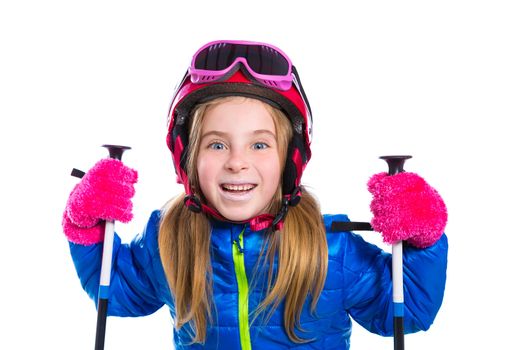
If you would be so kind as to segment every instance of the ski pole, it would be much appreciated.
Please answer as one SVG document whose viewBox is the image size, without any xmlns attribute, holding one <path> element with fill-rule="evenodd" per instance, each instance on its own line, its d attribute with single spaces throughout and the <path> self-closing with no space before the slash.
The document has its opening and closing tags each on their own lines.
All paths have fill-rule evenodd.
<svg viewBox="0 0 525 350">
<path fill-rule="evenodd" d="M 393 323 L 394 335 L 394 350 L 404 350 L 404 304 L 403 281 L 403 241 L 397 241 L 392 246 L 392 273 L 394 316 Z M 337 231 L 373 231 L 371 224 L 367 222 L 345 222 L 333 221 L 330 229 Z M 393 175 L 404 172 L 403 167 L 405 160 L 412 158 L 412 156 L 406 155 L 398 156 L 381 156 L 380 158 L 387 162 L 389 168 L 388 175 Z"/>
<path fill-rule="evenodd" d="M 106 326 L 108 302 L 109 291 L 111 272 L 112 254 L 113 250 L 114 232 L 114 221 L 108 219 L 105 223 L 105 231 L 103 245 L 103 249 L 101 270 L 99 288 L 97 308 L 97 320 L 95 346 L 95 350 L 103 350 L 104 346 Z M 108 149 L 110 158 L 121 160 L 123 152 L 132 148 L 126 146 L 108 145 L 101 146 Z M 81 177 L 85 174 L 77 169 L 73 169 L 71 176 Z"/>
<path fill-rule="evenodd" d="M 403 283 L 403 241 L 398 241 L 392 244 L 392 272 L 393 294 L 394 316 L 393 324 L 394 328 L 394 350 L 404 350 L 404 306 Z M 408 156 L 385 156 L 379 157 L 387 162 L 389 168 L 388 175 L 394 175 L 403 172 L 404 161 L 413 157 L 406 155 Z"/>
</svg>

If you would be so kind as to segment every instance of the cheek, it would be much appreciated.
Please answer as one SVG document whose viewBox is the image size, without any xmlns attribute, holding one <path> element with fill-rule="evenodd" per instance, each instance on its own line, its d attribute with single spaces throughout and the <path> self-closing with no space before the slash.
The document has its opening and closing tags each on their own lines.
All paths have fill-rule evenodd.
<svg viewBox="0 0 525 350">
<path fill-rule="evenodd" d="M 268 187 L 275 191 L 277 188 L 281 179 L 281 163 L 277 155 L 276 155 L 270 159 L 266 162 L 260 164 L 268 164 L 264 168 L 263 173 L 264 171 L 264 176 L 267 182 Z"/>
<path fill-rule="evenodd" d="M 201 190 L 206 191 L 208 185 L 214 177 L 215 170 L 214 169 L 214 163 L 212 158 L 204 156 L 199 156 L 197 159 L 197 174 Z"/>
<path fill-rule="evenodd" d="M 197 175 L 199 179 L 203 178 L 205 175 L 206 171 L 206 167 L 204 167 L 205 162 L 203 158 L 200 155 L 197 159 L 196 165 Z"/>
</svg>

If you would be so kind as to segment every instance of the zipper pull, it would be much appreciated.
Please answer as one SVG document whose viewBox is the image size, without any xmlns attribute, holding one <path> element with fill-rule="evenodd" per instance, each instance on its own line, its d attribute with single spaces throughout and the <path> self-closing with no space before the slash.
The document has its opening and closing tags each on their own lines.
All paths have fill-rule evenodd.
<svg viewBox="0 0 525 350">
<path fill-rule="evenodd" d="M 240 240 L 240 236 L 244 233 L 245 229 L 244 227 L 243 229 L 239 234 L 235 234 L 232 230 L 231 236 L 232 234 L 232 240 L 233 242 L 236 246 L 239 253 L 242 254 L 244 253 L 244 249 L 241 247 Z"/>
<path fill-rule="evenodd" d="M 239 253 L 242 254 L 244 253 L 244 249 L 241 247 L 239 238 L 238 237 L 235 241 L 234 239 L 234 242 L 236 245 Z"/>
</svg>

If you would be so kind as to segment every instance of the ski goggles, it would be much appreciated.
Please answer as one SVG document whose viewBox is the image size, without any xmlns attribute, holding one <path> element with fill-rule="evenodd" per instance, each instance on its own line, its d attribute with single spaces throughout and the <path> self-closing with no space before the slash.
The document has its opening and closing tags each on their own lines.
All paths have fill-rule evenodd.
<svg viewBox="0 0 525 350">
<path fill-rule="evenodd" d="M 192 83 L 206 83 L 219 81 L 224 78 L 227 79 L 230 73 L 234 72 L 236 67 L 241 63 L 251 76 L 260 83 L 269 87 L 285 91 L 290 89 L 294 80 L 292 65 L 291 60 L 278 48 L 268 44 L 246 41 L 214 41 L 205 45 L 198 50 L 193 57 L 189 70 Z"/>
</svg>

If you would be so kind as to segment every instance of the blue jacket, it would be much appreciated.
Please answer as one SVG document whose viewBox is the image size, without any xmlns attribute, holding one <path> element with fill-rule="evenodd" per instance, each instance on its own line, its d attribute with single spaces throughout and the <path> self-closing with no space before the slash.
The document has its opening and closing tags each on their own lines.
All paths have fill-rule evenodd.
<svg viewBox="0 0 525 350">
<path fill-rule="evenodd" d="M 261 316 L 252 323 L 251 311 L 255 310 L 264 295 L 265 279 L 251 284 L 247 308 L 238 305 L 252 278 L 253 268 L 257 262 L 264 232 L 251 232 L 248 226 L 217 222 L 213 222 L 211 249 L 215 311 L 214 320 L 208 324 L 206 344 L 191 344 L 191 333 L 187 325 L 174 333 L 174 343 L 178 349 L 287 349 L 291 348 L 318 349 L 348 349 L 350 345 L 351 318 L 370 331 L 382 335 L 392 335 L 393 312 L 391 274 L 391 255 L 368 243 L 354 233 L 330 231 L 332 221 L 349 221 L 345 215 L 325 215 L 329 256 L 327 278 L 316 309 L 316 314 L 310 314 L 308 299 L 301 315 L 301 324 L 304 331 L 297 331 L 298 336 L 314 340 L 303 345 L 292 343 L 287 337 L 282 324 L 283 308 L 281 304 L 266 324 Z M 115 237 L 108 314 L 119 316 L 142 316 L 151 314 L 166 304 L 174 317 L 174 305 L 160 259 L 157 240 L 160 212 L 154 211 L 142 235 L 138 235 L 130 244 L 122 244 L 118 236 Z M 444 234 L 437 243 L 427 249 L 418 249 L 408 246 L 404 248 L 405 333 L 429 329 L 441 305 L 445 286 L 448 244 Z M 97 301 L 102 245 L 84 246 L 70 243 L 71 252 L 82 286 L 93 300 Z"/>
</svg>

